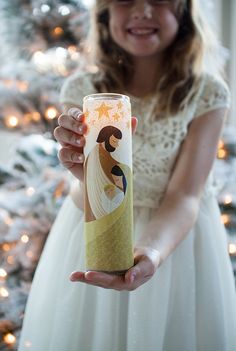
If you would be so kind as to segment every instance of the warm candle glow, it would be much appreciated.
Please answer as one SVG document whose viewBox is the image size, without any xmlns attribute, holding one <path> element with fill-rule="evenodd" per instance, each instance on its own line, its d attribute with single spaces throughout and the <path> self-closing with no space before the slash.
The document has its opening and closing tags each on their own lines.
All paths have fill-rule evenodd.
<svg viewBox="0 0 236 351">
<path fill-rule="evenodd" d="M 220 149 L 224 148 L 224 144 L 223 140 L 220 140 L 218 144 L 218 148 Z"/>
<path fill-rule="evenodd" d="M 35 60 L 40 61 L 40 60 L 44 60 L 45 56 L 45 54 L 41 51 L 36 51 L 33 56 Z"/>
<path fill-rule="evenodd" d="M 70 54 L 77 52 L 77 47 L 74 45 L 70 45 L 67 49 Z"/>
<path fill-rule="evenodd" d="M 218 153 L 217 155 L 219 159 L 225 159 L 227 155 L 227 153 L 225 149 L 220 149 L 219 148 Z"/>
<path fill-rule="evenodd" d="M 11 226 L 12 226 L 14 222 L 12 218 L 9 216 L 8 216 L 4 218 L 4 221 L 6 225 Z"/>
<path fill-rule="evenodd" d="M 6 116 L 4 119 L 5 125 L 9 128 L 14 128 L 19 125 L 19 119 L 15 116 L 13 115 L 9 115 L 11 116 Z"/>
<path fill-rule="evenodd" d="M 54 197 L 56 198 L 60 198 L 62 195 L 65 187 L 64 185 L 64 181 L 61 181 L 57 186 L 54 192 Z"/>
<path fill-rule="evenodd" d="M 16 88 L 20 91 L 22 92 L 26 92 L 28 88 L 29 84 L 27 81 L 22 81 L 14 79 L 3 79 L 2 81 L 5 86 L 9 88 Z"/>
<path fill-rule="evenodd" d="M 46 109 L 45 116 L 47 119 L 53 119 L 57 117 L 58 113 L 58 112 L 55 107 L 49 107 Z"/>
<path fill-rule="evenodd" d="M 4 298 L 9 296 L 9 293 L 7 289 L 3 287 L 1 287 L 0 290 L 0 296 L 4 297 Z"/>
<path fill-rule="evenodd" d="M 10 87 L 12 87 L 13 83 L 14 82 L 10 79 L 3 79 L 2 82 L 5 86 L 9 88 Z"/>
<path fill-rule="evenodd" d="M 229 243 L 228 250 L 229 248 L 229 252 L 231 255 L 235 255 L 236 253 L 236 245 L 231 243 L 230 245 Z"/>
<path fill-rule="evenodd" d="M 29 84 L 27 81 L 19 81 L 17 82 L 17 86 L 19 90 L 19 91 L 24 92 L 26 92 L 28 88 Z"/>
<path fill-rule="evenodd" d="M 26 113 L 25 115 L 24 113 L 23 120 L 25 124 L 26 124 L 30 122 L 31 120 L 31 114 L 30 113 Z"/>
<path fill-rule="evenodd" d="M 10 245 L 8 243 L 4 243 L 2 247 L 3 251 L 7 252 L 8 251 L 10 250 Z"/>
<path fill-rule="evenodd" d="M 221 214 L 221 219 L 224 225 L 229 224 L 230 220 L 230 216 L 225 214 L 223 214 L 222 216 Z"/>
<path fill-rule="evenodd" d="M 33 56 L 33 61 L 39 71 L 45 72 L 49 69 L 50 65 L 49 59 L 48 59 L 47 55 L 40 51 L 36 51 Z"/>
<path fill-rule="evenodd" d="M 68 6 L 64 5 L 63 5 L 59 7 L 58 12 L 63 16 L 69 15 L 70 14 L 70 10 Z"/>
<path fill-rule="evenodd" d="M 63 28 L 59 27 L 55 27 L 52 31 L 52 34 L 57 37 L 61 36 L 64 32 Z"/>
<path fill-rule="evenodd" d="M 16 340 L 16 338 L 13 334 L 10 333 L 6 334 L 3 338 L 4 342 L 9 345 L 14 344 Z"/>
<path fill-rule="evenodd" d="M 9 264 L 13 264 L 14 262 L 14 256 L 11 255 L 7 257 L 7 263 Z"/>
<path fill-rule="evenodd" d="M 2 268 L 0 268 L 0 278 L 6 278 L 7 276 L 7 272 Z"/>
<path fill-rule="evenodd" d="M 33 258 L 34 257 L 33 252 L 29 250 L 29 251 L 26 252 L 26 256 L 29 258 Z"/>
<path fill-rule="evenodd" d="M 35 111 L 31 113 L 31 119 L 36 122 L 40 121 L 41 117 L 40 113 L 36 111 Z"/>
<path fill-rule="evenodd" d="M 231 204 L 233 200 L 231 195 L 226 195 L 224 199 L 224 204 L 227 204 L 225 205 L 230 204 Z"/>
<path fill-rule="evenodd" d="M 26 190 L 26 192 L 27 196 L 31 196 L 34 195 L 35 191 L 36 190 L 32 187 L 28 187 Z"/>
<path fill-rule="evenodd" d="M 46 4 L 43 4 L 41 7 L 41 11 L 44 13 L 48 12 L 49 10 L 50 12 L 50 6 Z"/>
<path fill-rule="evenodd" d="M 28 235 L 25 234 L 21 236 L 21 240 L 23 243 L 27 243 L 29 240 L 29 239 Z"/>
<path fill-rule="evenodd" d="M 41 117 L 40 113 L 37 112 L 37 111 L 33 111 L 35 112 L 27 113 L 24 115 L 24 122 L 27 123 L 31 122 L 32 121 L 36 122 L 40 121 Z"/>
</svg>

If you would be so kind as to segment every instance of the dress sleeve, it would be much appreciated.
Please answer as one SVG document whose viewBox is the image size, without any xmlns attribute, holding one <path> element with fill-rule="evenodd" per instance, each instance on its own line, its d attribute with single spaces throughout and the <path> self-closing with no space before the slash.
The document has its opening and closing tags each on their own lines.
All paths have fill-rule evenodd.
<svg viewBox="0 0 236 351">
<path fill-rule="evenodd" d="M 202 91 L 198 100 L 195 112 L 195 118 L 204 114 L 210 111 L 220 108 L 230 108 L 230 93 L 228 87 L 224 81 L 223 80 L 219 80 L 211 76 L 206 76 L 204 79 L 203 88 L 202 86 Z"/>
<path fill-rule="evenodd" d="M 62 87 L 60 94 L 60 103 L 63 104 L 74 104 L 82 107 L 83 103 L 83 97 L 87 95 L 88 94 L 92 93 L 91 91 L 93 90 L 91 80 L 88 73 L 83 73 L 79 72 L 81 73 L 74 74 L 66 79 Z"/>
</svg>

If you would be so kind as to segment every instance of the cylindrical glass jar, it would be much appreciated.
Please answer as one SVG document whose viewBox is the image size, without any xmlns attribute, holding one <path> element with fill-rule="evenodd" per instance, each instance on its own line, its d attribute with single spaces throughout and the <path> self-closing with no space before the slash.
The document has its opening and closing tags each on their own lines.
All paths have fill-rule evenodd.
<svg viewBox="0 0 236 351">
<path fill-rule="evenodd" d="M 131 110 L 130 100 L 128 96 L 117 94 L 95 94 L 84 97 L 83 110 L 88 130 L 85 136 L 86 140 L 84 151 L 85 158 L 84 167 L 85 194 L 84 198 L 85 220 L 84 227 L 86 251 L 86 269 L 121 274 L 123 273 L 133 265 L 133 199 L 132 176 L 132 143 Z"/>
</svg>

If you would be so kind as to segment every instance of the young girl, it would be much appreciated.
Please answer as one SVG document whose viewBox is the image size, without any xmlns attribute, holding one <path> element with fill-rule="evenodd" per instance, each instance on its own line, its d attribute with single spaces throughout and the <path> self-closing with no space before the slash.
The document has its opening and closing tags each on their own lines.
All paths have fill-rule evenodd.
<svg viewBox="0 0 236 351">
<path fill-rule="evenodd" d="M 215 197 L 211 170 L 226 113 L 229 107 L 229 97 L 227 87 L 220 78 L 206 73 L 204 69 L 207 45 L 207 29 L 199 13 L 196 0 L 109 0 L 97 0 L 95 9 L 96 57 L 99 70 L 96 74 L 85 73 L 75 75 L 68 79 L 62 90 L 61 100 L 65 108 L 65 114 L 61 115 L 54 135 L 62 146 L 59 156 L 61 162 L 78 180 L 62 207 L 48 239 L 36 271 L 26 309 L 19 350 L 50 351 L 236 351 L 236 297 L 232 269 L 227 250 L 227 240 Z M 130 95 L 133 115 L 138 117 L 139 123 L 133 118 L 133 161 L 135 249 L 135 265 L 123 276 L 84 271 L 83 210 L 83 148 L 85 141 L 86 124 L 81 109 L 83 96 L 97 92 L 118 92 Z"/>
</svg>

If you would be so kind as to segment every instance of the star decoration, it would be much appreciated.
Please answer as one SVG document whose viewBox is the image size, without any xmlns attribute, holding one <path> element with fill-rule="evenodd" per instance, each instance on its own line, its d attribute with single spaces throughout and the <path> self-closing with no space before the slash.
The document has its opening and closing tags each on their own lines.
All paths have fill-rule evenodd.
<svg viewBox="0 0 236 351">
<path fill-rule="evenodd" d="M 122 117 L 117 113 L 116 112 L 113 116 L 113 119 L 116 121 L 120 121 L 118 120 Z"/>
<path fill-rule="evenodd" d="M 119 101 L 119 104 L 118 102 L 117 107 L 119 110 L 123 108 L 123 105 L 121 101 Z"/>
<path fill-rule="evenodd" d="M 86 111 L 84 113 L 85 118 L 88 119 L 89 117 L 89 110 L 87 108 Z"/>
<path fill-rule="evenodd" d="M 109 120 L 109 110 L 110 110 L 113 108 L 107 105 L 103 102 L 99 107 L 94 110 L 97 111 L 99 114 L 98 119 L 101 119 L 103 115 L 104 116 L 107 117 Z"/>
<path fill-rule="evenodd" d="M 126 124 L 127 128 L 130 129 L 131 125 L 131 121 L 128 121 Z"/>
</svg>

